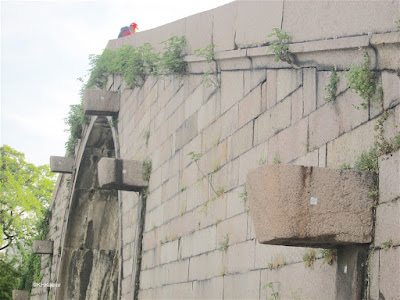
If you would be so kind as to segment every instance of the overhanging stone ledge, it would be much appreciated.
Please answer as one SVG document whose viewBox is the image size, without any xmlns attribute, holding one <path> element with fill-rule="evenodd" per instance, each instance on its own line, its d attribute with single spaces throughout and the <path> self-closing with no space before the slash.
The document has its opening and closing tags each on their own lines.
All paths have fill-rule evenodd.
<svg viewBox="0 0 400 300">
<path fill-rule="evenodd" d="M 36 240 L 34 241 L 33 242 L 33 253 L 38 254 L 48 254 L 52 255 L 53 253 L 53 241 L 48 241 Z"/>
<path fill-rule="evenodd" d="M 108 158 L 104 157 L 99 161 L 98 165 L 98 169 L 99 187 L 106 189 L 113 189 L 129 191 L 134 191 L 138 192 L 143 190 L 144 188 L 148 187 L 148 181 L 143 179 L 143 162 L 141 161 L 122 159 Z"/>
<path fill-rule="evenodd" d="M 102 90 L 91 90 L 89 89 L 84 91 L 83 98 L 83 110 L 86 115 L 111 116 L 117 116 L 119 112 L 120 108 L 120 96 L 118 92 Z"/>
<path fill-rule="evenodd" d="M 341 245 L 362 244 L 370 243 L 372 239 L 373 218 L 372 201 L 368 194 L 374 182 L 374 174 L 349 170 L 342 170 L 323 168 L 286 165 L 265 165 L 247 174 L 247 188 L 251 215 L 253 219 L 257 238 L 260 243 L 291 246 L 322 247 L 329 248 Z"/>
<path fill-rule="evenodd" d="M 75 161 L 76 160 L 72 157 L 50 156 L 50 168 L 51 172 L 58 173 L 67 173 L 71 174 L 73 171 Z"/>
</svg>

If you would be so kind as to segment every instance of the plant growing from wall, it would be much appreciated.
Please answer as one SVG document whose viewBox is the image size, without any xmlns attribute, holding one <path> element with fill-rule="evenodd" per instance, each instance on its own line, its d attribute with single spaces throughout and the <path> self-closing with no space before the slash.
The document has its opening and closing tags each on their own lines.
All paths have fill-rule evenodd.
<svg viewBox="0 0 400 300">
<path fill-rule="evenodd" d="M 268 264 L 268 268 L 271 270 L 280 268 L 286 265 L 286 261 L 284 256 L 280 253 L 276 253 L 278 254 L 274 254 L 273 258 L 271 263 Z"/>
<path fill-rule="evenodd" d="M 277 300 L 279 296 L 279 293 L 274 289 L 274 285 L 279 285 L 279 282 L 269 282 L 263 286 L 263 290 L 264 289 L 268 291 L 268 289 L 271 289 L 271 294 L 268 296 L 267 300 Z"/>
<path fill-rule="evenodd" d="M 298 66 L 294 64 L 294 60 L 293 56 L 289 51 L 289 46 L 288 44 L 291 38 L 291 36 L 287 33 L 278 28 L 273 28 L 273 32 L 267 36 L 267 38 L 272 37 L 273 37 L 277 38 L 273 41 L 269 43 L 269 47 L 268 51 L 274 53 L 275 55 L 275 59 L 274 57 L 275 62 L 282 61 L 287 63 L 293 66 L 294 67 L 298 68 Z"/>
<path fill-rule="evenodd" d="M 74 105 L 70 105 L 70 110 L 65 120 L 66 125 L 68 125 L 69 129 L 65 130 L 71 132 L 68 140 L 65 145 L 66 146 L 67 156 L 74 156 L 76 146 L 82 134 L 82 130 L 83 126 L 87 123 L 88 119 L 84 114 L 82 102 L 80 104 Z"/>
<path fill-rule="evenodd" d="M 364 59 L 362 64 L 360 65 L 353 63 L 350 66 L 349 71 L 344 74 L 348 82 L 348 87 L 361 96 L 365 100 L 361 105 L 364 109 L 368 109 L 368 103 L 372 100 L 375 94 L 376 90 L 376 76 L 375 72 L 371 70 L 370 65 L 370 58 L 367 52 L 364 55 Z"/>
<path fill-rule="evenodd" d="M 388 250 L 393 247 L 393 243 L 392 239 L 389 240 L 381 244 L 381 248 L 384 250 Z"/>
<path fill-rule="evenodd" d="M 224 237 L 223 241 L 219 243 L 219 244 L 223 251 L 226 251 L 229 245 L 229 234 L 226 234 Z"/>
<path fill-rule="evenodd" d="M 194 50 L 194 54 L 195 54 L 199 57 L 205 58 L 210 67 L 210 69 L 205 72 L 202 76 L 203 80 L 203 82 L 206 86 L 207 87 L 211 87 L 212 85 L 218 88 L 220 87 L 220 81 L 218 77 L 218 65 L 214 58 L 216 45 L 212 44 L 208 44 L 205 48 L 201 48 Z"/>
<path fill-rule="evenodd" d="M 320 251 L 321 255 L 323 259 L 323 263 L 327 263 L 328 265 L 332 265 L 337 259 L 337 249 L 324 249 Z"/>
<path fill-rule="evenodd" d="M 309 249 L 303 256 L 303 260 L 305 267 L 309 268 L 313 268 L 314 263 L 316 260 L 316 250 L 314 249 Z"/>
<path fill-rule="evenodd" d="M 247 187 L 246 182 L 243 186 L 243 189 L 241 193 L 239 193 L 239 199 L 240 197 L 246 211 L 247 212 L 249 210 L 247 206 L 248 200 Z"/>
<path fill-rule="evenodd" d="M 340 81 L 340 80 L 339 76 L 338 76 L 335 68 L 332 68 L 332 72 L 330 76 L 330 80 L 329 84 L 325 87 L 325 91 L 327 92 L 327 96 L 324 100 L 331 103 L 336 100 L 336 94 L 337 92 L 338 84 Z"/>
<path fill-rule="evenodd" d="M 273 164 L 281 164 L 281 162 L 279 154 L 275 153 L 273 161 Z"/>
<path fill-rule="evenodd" d="M 154 75 L 160 76 L 167 75 L 177 75 L 181 76 L 187 72 L 187 63 L 182 59 L 185 54 L 186 40 L 184 36 L 179 37 L 173 36 L 167 40 L 162 42 L 164 45 L 164 51 L 156 63 L 156 70 L 151 74 Z"/>
<path fill-rule="evenodd" d="M 143 180 L 148 181 L 150 180 L 150 176 L 152 171 L 152 163 L 151 159 L 146 158 L 143 162 L 142 174 Z"/>
<path fill-rule="evenodd" d="M 145 142 L 147 148 L 148 146 L 150 136 L 150 132 L 149 130 L 145 130 L 143 134 L 143 139 Z"/>
</svg>

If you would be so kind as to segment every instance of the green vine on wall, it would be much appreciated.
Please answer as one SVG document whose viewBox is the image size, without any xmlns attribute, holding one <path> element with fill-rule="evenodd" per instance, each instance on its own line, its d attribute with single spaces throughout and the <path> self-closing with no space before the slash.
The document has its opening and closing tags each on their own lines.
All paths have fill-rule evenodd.
<svg viewBox="0 0 400 300">
<path fill-rule="evenodd" d="M 210 69 L 205 72 L 202 76 L 203 79 L 203 83 L 208 87 L 214 86 L 218 88 L 220 87 L 220 80 L 218 77 L 217 63 L 214 58 L 216 45 L 212 44 L 208 44 L 205 48 L 201 48 L 194 50 L 194 54 L 195 54 L 199 57 L 205 58 L 210 67 Z"/>
</svg>

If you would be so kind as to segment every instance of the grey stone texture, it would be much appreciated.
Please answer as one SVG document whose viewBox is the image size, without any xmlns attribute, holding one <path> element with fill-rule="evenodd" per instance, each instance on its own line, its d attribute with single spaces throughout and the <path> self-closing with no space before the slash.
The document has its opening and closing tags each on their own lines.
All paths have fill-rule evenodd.
<svg viewBox="0 0 400 300">
<path fill-rule="evenodd" d="M 143 162 L 139 161 L 129 160 L 123 160 L 112 158 L 102 158 L 98 164 L 98 168 L 99 184 L 101 188 L 108 189 L 114 189 L 130 191 L 140 191 L 148 186 L 148 181 L 143 179 Z"/>
<path fill-rule="evenodd" d="M 250 207 L 250 213 L 254 221 L 257 237 L 260 243 L 299 246 L 331 246 L 345 244 L 369 243 L 372 239 L 372 227 L 373 223 L 371 206 L 372 201 L 368 195 L 370 187 L 373 183 L 373 175 L 349 170 L 340 170 L 312 167 L 276 165 L 265 165 L 249 173 L 246 180 Z"/>
<path fill-rule="evenodd" d="M 117 116 L 120 109 L 120 96 L 118 92 L 109 91 L 101 90 L 94 90 L 88 89 L 84 91 L 83 98 L 83 108 L 86 115 L 112 116 Z"/>
<path fill-rule="evenodd" d="M 53 254 L 53 241 L 46 241 L 36 240 L 34 241 L 33 242 L 33 253 L 38 254 Z"/>
<path fill-rule="evenodd" d="M 12 293 L 12 299 L 15 300 L 28 300 L 29 298 L 29 293 L 28 291 L 20 290 L 13 290 Z"/>
<path fill-rule="evenodd" d="M 51 156 L 50 159 L 50 166 L 51 172 L 60 173 L 72 173 L 74 168 L 75 160 L 73 157 L 65 157 L 55 156 Z"/>
</svg>

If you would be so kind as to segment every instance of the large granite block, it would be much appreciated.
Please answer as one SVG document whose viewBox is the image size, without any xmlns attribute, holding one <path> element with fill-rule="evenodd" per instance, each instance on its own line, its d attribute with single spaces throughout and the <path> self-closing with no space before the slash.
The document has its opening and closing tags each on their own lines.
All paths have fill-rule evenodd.
<svg viewBox="0 0 400 300">
<path fill-rule="evenodd" d="M 98 166 L 98 171 L 99 183 L 100 187 L 107 189 L 114 189 L 130 191 L 140 191 L 148 186 L 148 181 L 143 179 L 143 161 L 128 160 L 124 160 L 104 157 L 99 161 Z"/>
<path fill-rule="evenodd" d="M 53 254 L 53 241 L 48 241 L 36 240 L 34 241 L 33 242 L 33 253 L 38 254 Z"/>
<path fill-rule="evenodd" d="M 371 206 L 372 200 L 368 195 L 374 179 L 372 173 L 312 167 L 281 165 L 265 165 L 247 174 L 247 186 L 250 209 L 250 213 L 254 222 L 256 235 L 260 243 L 294 246 L 325 247 L 341 245 L 370 243 L 372 239 L 373 216 Z"/>
<path fill-rule="evenodd" d="M 76 160 L 72 157 L 50 156 L 50 166 L 51 172 L 60 173 L 72 173 L 73 171 L 75 161 Z"/>
<path fill-rule="evenodd" d="M 117 116 L 120 109 L 120 96 L 118 92 L 115 92 L 103 90 L 85 90 L 83 96 L 83 108 L 86 115 L 111 116 Z"/>
</svg>

